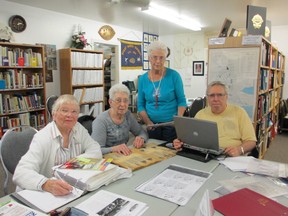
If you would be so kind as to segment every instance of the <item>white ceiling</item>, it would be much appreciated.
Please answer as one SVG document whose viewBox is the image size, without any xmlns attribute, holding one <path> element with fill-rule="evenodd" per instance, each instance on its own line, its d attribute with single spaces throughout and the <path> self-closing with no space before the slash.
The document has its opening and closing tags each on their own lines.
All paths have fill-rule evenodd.
<svg viewBox="0 0 288 216">
<path fill-rule="evenodd" d="M 112 25 L 116 25 L 140 31 L 144 31 L 161 35 L 182 33 L 191 31 L 166 22 L 156 18 L 152 18 L 141 12 L 139 8 L 148 4 L 149 0 L 6 0 L 9 1 L 54 11 L 67 14 L 86 18 Z M 194 19 L 200 23 L 204 32 L 212 32 L 219 31 L 222 26 L 223 22 L 226 17 L 232 21 L 231 27 L 236 28 L 245 28 L 246 24 L 246 15 L 247 5 L 263 6 L 267 8 L 267 20 L 271 20 L 272 26 L 288 25 L 288 0 L 150 0 L 150 1 L 175 10 L 182 14 Z"/>
</svg>

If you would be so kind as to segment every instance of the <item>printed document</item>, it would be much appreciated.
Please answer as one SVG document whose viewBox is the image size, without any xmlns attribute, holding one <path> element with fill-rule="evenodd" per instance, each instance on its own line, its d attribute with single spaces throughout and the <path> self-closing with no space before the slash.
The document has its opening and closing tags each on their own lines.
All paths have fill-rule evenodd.
<svg viewBox="0 0 288 216">
<path fill-rule="evenodd" d="M 139 216 L 143 214 L 148 208 L 147 204 L 124 196 L 103 190 L 100 190 L 95 194 L 88 199 L 76 206 L 76 208 L 81 210 L 89 214 L 89 215 L 108 216 Z"/>
<path fill-rule="evenodd" d="M 136 191 L 144 193 L 150 195 L 181 205 L 185 205 L 190 199 L 198 190 L 212 174 L 212 173 L 197 170 L 184 167 L 177 165 L 171 165 L 158 175 L 150 180 L 137 187 Z"/>
</svg>

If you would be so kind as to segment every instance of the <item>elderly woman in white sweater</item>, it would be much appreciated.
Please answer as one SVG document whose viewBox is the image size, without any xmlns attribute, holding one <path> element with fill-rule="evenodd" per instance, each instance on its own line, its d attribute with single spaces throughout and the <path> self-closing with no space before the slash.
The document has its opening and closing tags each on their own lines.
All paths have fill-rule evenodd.
<svg viewBox="0 0 288 216">
<path fill-rule="evenodd" d="M 14 183 L 21 189 L 42 190 L 50 192 L 55 195 L 64 195 L 69 194 L 72 190 L 72 186 L 63 181 L 52 178 L 53 176 L 52 167 L 61 164 L 74 157 L 78 156 L 96 158 L 102 158 L 100 146 L 97 142 L 89 136 L 88 132 L 81 124 L 77 122 L 78 116 L 80 109 L 78 101 L 71 95 L 61 95 L 56 101 L 52 109 L 53 121 L 46 126 L 41 130 L 35 134 L 28 151 L 21 159 L 16 168 L 13 178 Z"/>
</svg>

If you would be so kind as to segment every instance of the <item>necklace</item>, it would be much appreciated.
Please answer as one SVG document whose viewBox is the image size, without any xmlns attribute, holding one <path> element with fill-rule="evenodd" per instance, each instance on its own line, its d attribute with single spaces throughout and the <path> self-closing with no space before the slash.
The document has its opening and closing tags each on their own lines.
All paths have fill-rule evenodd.
<svg viewBox="0 0 288 216">
<path fill-rule="evenodd" d="M 156 89 L 155 83 L 154 85 L 154 80 L 152 75 L 152 71 L 151 74 L 151 79 L 154 89 L 153 97 L 154 95 L 155 97 L 156 102 L 155 105 L 156 110 L 158 107 L 158 101 L 160 93 L 161 82 L 163 77 L 163 72 L 162 72 L 158 87 Z"/>
</svg>

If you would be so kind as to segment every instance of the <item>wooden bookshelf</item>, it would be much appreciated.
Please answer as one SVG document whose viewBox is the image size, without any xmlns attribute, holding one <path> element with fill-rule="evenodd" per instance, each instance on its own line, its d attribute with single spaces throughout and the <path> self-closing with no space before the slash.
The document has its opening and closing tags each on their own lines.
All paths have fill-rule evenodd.
<svg viewBox="0 0 288 216">
<path fill-rule="evenodd" d="M 59 49 L 60 66 L 61 94 L 72 94 L 76 97 L 79 102 L 81 109 L 81 114 L 87 114 L 92 115 L 95 117 L 104 110 L 104 73 L 103 56 L 103 52 L 99 51 L 85 50 L 71 48 Z"/>
<path fill-rule="evenodd" d="M 267 40 L 261 36 L 245 36 L 241 37 L 214 38 L 209 39 L 209 55 L 208 78 L 208 83 L 214 80 L 219 80 L 225 83 L 229 89 L 229 103 L 233 103 L 242 107 L 246 110 L 252 121 L 254 126 L 257 139 L 257 146 L 259 153 L 258 157 L 262 159 L 264 155 L 277 132 L 279 117 L 279 106 L 283 90 L 285 62 L 285 56 Z"/>
<path fill-rule="evenodd" d="M 46 113 L 45 78 L 44 55 L 44 48 L 38 45 L 20 44 L 0 42 L 0 138 L 4 134 L 7 129 L 21 125 L 30 125 L 38 130 L 44 127 L 47 121 Z"/>
</svg>

